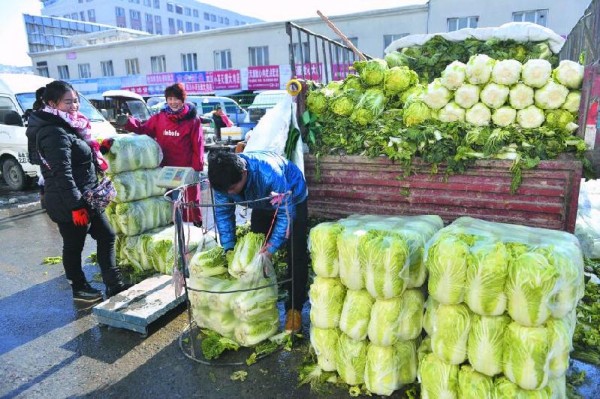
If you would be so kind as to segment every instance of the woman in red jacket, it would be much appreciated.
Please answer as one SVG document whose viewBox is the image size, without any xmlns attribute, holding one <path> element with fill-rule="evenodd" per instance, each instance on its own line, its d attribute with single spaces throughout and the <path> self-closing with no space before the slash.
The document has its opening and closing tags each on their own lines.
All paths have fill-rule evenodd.
<svg viewBox="0 0 600 399">
<path fill-rule="evenodd" d="M 180 82 L 165 88 L 165 94 L 166 104 L 159 112 L 143 123 L 133 117 L 123 118 L 118 120 L 125 130 L 140 134 L 145 134 L 155 139 L 163 151 L 163 160 L 160 166 L 170 166 L 191 167 L 198 172 L 203 170 L 204 156 L 204 142 L 202 125 L 194 105 L 185 102 L 186 94 L 184 87 Z M 192 222 L 199 228 L 202 224 L 202 217 L 199 207 L 185 209 L 183 221 Z M 196 184 L 188 187 L 184 195 L 188 201 L 200 202 L 200 191 Z"/>
</svg>

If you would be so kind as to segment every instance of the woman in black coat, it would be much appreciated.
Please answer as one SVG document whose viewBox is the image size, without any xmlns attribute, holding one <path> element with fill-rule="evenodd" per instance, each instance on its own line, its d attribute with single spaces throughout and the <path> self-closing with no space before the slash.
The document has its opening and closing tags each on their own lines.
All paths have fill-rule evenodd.
<svg viewBox="0 0 600 399">
<path fill-rule="evenodd" d="M 71 85 L 62 81 L 54 81 L 46 85 L 43 95 L 44 107 L 32 113 L 28 122 L 27 134 L 30 150 L 36 152 L 32 158 L 38 157 L 43 178 L 47 214 L 57 224 L 63 240 L 63 261 L 66 277 L 72 285 L 73 295 L 75 300 L 94 301 L 102 299 L 102 294 L 88 283 L 82 269 L 82 252 L 88 232 L 97 242 L 97 255 L 106 289 L 106 296 L 110 297 L 129 287 L 123 283 L 121 273 L 116 265 L 115 252 L 115 235 L 104 212 L 89 207 L 82 197 L 82 193 L 98 184 L 97 171 L 98 164 L 89 131 L 89 120 L 78 112 L 79 104 L 78 95 Z"/>
</svg>

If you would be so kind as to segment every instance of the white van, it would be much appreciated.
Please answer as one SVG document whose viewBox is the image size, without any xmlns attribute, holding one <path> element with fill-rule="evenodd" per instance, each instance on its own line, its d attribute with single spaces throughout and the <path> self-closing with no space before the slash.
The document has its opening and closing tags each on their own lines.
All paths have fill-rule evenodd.
<svg viewBox="0 0 600 399">
<path fill-rule="evenodd" d="M 249 118 L 249 122 L 256 123 L 260 120 L 267 110 L 272 108 L 276 105 L 288 95 L 287 90 L 266 90 L 258 93 L 254 99 L 252 104 L 248 108 Z"/>
<path fill-rule="evenodd" d="M 28 74 L 0 74 L 0 172 L 4 180 L 11 189 L 20 190 L 27 186 L 39 173 L 39 166 L 28 163 L 28 150 L 26 132 L 26 119 L 25 112 L 32 109 L 35 98 L 35 91 L 39 88 L 54 80 L 49 78 Z M 90 119 L 93 137 L 109 137 L 118 134 L 114 128 L 84 97 L 80 96 L 80 112 Z"/>
</svg>

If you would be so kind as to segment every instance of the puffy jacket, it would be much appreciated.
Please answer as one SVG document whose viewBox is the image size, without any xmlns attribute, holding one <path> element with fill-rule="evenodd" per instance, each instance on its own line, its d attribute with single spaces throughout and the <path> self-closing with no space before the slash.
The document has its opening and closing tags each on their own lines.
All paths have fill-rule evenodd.
<svg viewBox="0 0 600 399">
<path fill-rule="evenodd" d="M 202 126 L 195 107 L 191 104 L 186 104 L 189 108 L 188 112 L 178 119 L 169 114 L 164 109 L 154 115 L 147 121 L 143 123 L 131 116 L 123 128 L 129 131 L 140 134 L 145 134 L 155 139 L 163 151 L 163 160 L 160 166 L 174 166 L 191 167 L 197 171 L 201 171 L 203 167 L 204 141 L 203 137 Z"/>
<path fill-rule="evenodd" d="M 272 152 L 258 151 L 253 151 L 240 154 L 238 155 L 246 161 L 246 168 L 248 172 L 246 185 L 238 195 L 231 195 L 215 190 L 215 204 L 222 204 L 255 200 L 271 196 L 271 192 L 280 193 L 291 192 L 291 196 L 287 197 L 287 209 L 291 218 L 295 218 L 296 214 L 295 209 L 297 204 L 305 200 L 308 194 L 304 176 L 298 167 L 290 161 Z M 217 206 L 215 211 L 218 231 L 221 239 L 221 244 L 225 250 L 234 248 L 236 240 L 235 233 L 235 206 Z M 286 200 L 284 200 L 277 213 L 275 223 L 268 244 L 268 251 L 273 253 L 282 246 L 286 239 L 286 233 L 288 226 L 288 221 L 286 213 Z M 277 208 L 268 200 L 253 202 L 248 205 L 251 209 L 266 209 L 273 210 Z"/>
<path fill-rule="evenodd" d="M 45 161 L 40 166 L 44 181 L 44 189 L 47 215 L 56 223 L 67 223 L 72 221 L 71 210 L 86 207 L 86 203 L 82 198 L 82 192 L 95 186 L 98 182 L 95 164 L 91 148 L 76 132 L 69 124 L 59 117 L 43 111 L 38 111 L 31 114 L 28 123 L 26 134 L 31 147 L 37 146 L 37 149 Z"/>
</svg>

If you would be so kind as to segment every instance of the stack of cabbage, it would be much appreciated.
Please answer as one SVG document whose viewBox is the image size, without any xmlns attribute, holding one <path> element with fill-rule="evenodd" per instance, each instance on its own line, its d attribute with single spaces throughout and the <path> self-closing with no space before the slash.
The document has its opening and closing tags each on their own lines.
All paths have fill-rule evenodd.
<svg viewBox="0 0 600 399">
<path fill-rule="evenodd" d="M 421 99 L 432 111 L 432 116 L 443 122 L 465 121 L 476 126 L 486 126 L 491 125 L 502 127 L 517 124 L 522 128 L 531 129 L 543 126 L 553 129 L 565 129 L 571 132 L 578 127 L 575 123 L 580 101 L 580 89 L 583 78 L 583 66 L 573 61 L 564 60 L 554 69 L 549 61 L 541 59 L 531 59 L 523 63 L 513 59 L 495 60 L 486 55 L 480 54 L 471 57 L 466 64 L 456 60 L 449 64 L 439 77 L 427 86 Z"/>
<path fill-rule="evenodd" d="M 165 189 L 157 186 L 162 153 L 157 143 L 151 138 L 145 135 L 128 134 L 115 137 L 109 153 L 105 155 L 109 163 L 108 171 L 117 191 L 117 197 L 105 210 L 112 226 L 117 233 L 116 249 L 117 261 L 120 266 L 131 266 L 138 271 L 155 270 L 164 274 L 170 274 L 174 261 L 174 226 L 168 227 L 172 219 L 172 204 L 162 197 Z M 190 245 L 193 250 L 202 236 L 199 231 L 192 234 Z"/>
<path fill-rule="evenodd" d="M 324 222 L 310 230 L 309 245 L 315 277 L 309 292 L 311 307 L 310 315 L 311 321 L 310 339 L 317 356 L 319 366 L 326 371 L 336 371 L 344 382 L 351 385 L 365 384 L 370 392 L 382 395 L 389 395 L 402 386 L 415 381 L 417 369 L 417 349 L 422 330 L 424 299 L 421 288 L 426 278 L 426 270 L 422 261 L 425 244 L 444 224 L 438 216 L 387 217 L 379 216 L 355 216 L 336 222 Z"/>
<path fill-rule="evenodd" d="M 429 295 L 426 305 L 424 327 L 429 336 L 425 341 L 419 373 L 423 398 L 507 398 L 524 397 L 547 398 L 565 398 L 565 374 L 568 366 L 576 317 L 576 306 L 584 291 L 583 258 L 577 239 L 571 233 L 489 222 L 463 217 L 438 232 L 427 244 L 425 263 L 429 273 L 428 287 Z"/>
<path fill-rule="evenodd" d="M 264 235 L 250 232 L 238 240 L 231 256 L 227 257 L 222 247 L 216 246 L 196 252 L 190 262 L 190 280 L 188 284 L 188 293 L 194 320 L 199 327 L 211 329 L 243 346 L 252 346 L 274 335 L 279 327 L 279 314 L 277 306 L 278 295 L 274 270 L 265 264 L 259 252 L 264 242 Z"/>
</svg>

